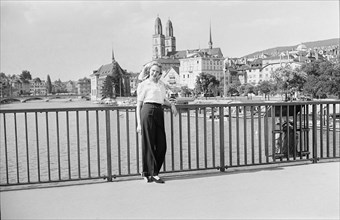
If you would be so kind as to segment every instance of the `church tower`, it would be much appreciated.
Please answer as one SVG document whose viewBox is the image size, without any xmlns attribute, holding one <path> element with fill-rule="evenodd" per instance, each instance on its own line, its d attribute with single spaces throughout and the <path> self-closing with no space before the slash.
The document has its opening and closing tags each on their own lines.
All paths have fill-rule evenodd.
<svg viewBox="0 0 340 220">
<path fill-rule="evenodd" d="M 161 21 L 159 17 L 157 17 L 155 23 L 155 33 L 153 36 L 153 59 L 157 59 L 163 57 L 165 54 L 165 38 L 162 32 L 162 26 Z"/>
<path fill-rule="evenodd" d="M 212 49 L 213 47 L 212 37 L 211 32 L 211 22 L 210 24 L 210 36 L 208 44 L 209 45 L 209 49 Z"/>
<path fill-rule="evenodd" d="M 168 52 L 172 52 L 176 51 L 176 39 L 173 35 L 173 28 L 172 23 L 169 18 L 166 25 L 165 46 L 165 54 L 167 55 Z"/>
</svg>

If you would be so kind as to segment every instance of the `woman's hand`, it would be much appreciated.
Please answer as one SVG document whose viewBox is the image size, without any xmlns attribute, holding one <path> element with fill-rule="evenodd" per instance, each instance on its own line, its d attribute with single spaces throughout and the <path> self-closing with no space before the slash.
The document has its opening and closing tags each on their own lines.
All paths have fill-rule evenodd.
<svg viewBox="0 0 340 220">
<path fill-rule="evenodd" d="M 176 116 L 178 112 L 177 113 L 177 109 L 174 103 L 171 103 L 171 107 L 172 113 Z"/>
<path fill-rule="evenodd" d="M 141 126 L 139 125 L 137 125 L 137 130 L 136 128 L 137 133 L 141 133 Z"/>
</svg>

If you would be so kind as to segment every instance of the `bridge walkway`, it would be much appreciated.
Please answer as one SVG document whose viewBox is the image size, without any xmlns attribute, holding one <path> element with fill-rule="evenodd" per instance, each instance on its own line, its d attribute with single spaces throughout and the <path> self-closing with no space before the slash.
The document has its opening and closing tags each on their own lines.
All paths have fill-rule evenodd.
<svg viewBox="0 0 340 220">
<path fill-rule="evenodd" d="M 163 174 L 166 184 L 146 183 L 138 177 L 110 182 L 81 182 L 64 185 L 62 183 L 32 187 L 19 190 L 15 188 L 2 188 L 1 195 L 1 219 L 138 219 L 283 219 L 340 219 L 339 200 L 339 181 L 340 161 L 333 161 L 295 165 L 253 168 L 228 170 L 224 173 L 212 171 L 184 174 Z"/>
</svg>

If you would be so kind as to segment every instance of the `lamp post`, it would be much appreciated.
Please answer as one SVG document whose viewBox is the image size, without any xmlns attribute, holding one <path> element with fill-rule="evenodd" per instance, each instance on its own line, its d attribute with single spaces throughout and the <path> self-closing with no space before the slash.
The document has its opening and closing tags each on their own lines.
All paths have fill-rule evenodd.
<svg viewBox="0 0 340 220">
<path fill-rule="evenodd" d="M 227 95 L 227 91 L 229 87 L 229 80 L 230 82 L 229 78 L 230 74 L 229 73 L 229 67 L 230 61 L 228 57 L 224 60 L 224 88 L 223 86 L 224 92 L 224 97 L 228 96 Z M 228 73 L 228 78 L 227 80 L 228 86 L 227 88 L 226 81 L 226 75 Z"/>
</svg>

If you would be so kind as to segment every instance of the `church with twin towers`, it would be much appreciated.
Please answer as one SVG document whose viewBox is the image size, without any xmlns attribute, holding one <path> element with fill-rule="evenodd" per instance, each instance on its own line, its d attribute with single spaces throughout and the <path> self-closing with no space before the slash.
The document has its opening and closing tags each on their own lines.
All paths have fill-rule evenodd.
<svg viewBox="0 0 340 220">
<path fill-rule="evenodd" d="M 200 73 L 204 73 L 214 75 L 219 81 L 223 76 L 223 64 L 224 58 L 220 48 L 214 48 L 212 40 L 211 25 L 207 36 L 209 36 L 208 47 L 204 48 L 177 50 L 176 45 L 176 38 L 174 35 L 174 29 L 171 19 L 167 20 L 165 28 L 165 36 L 164 34 L 161 20 L 158 15 L 155 21 L 154 32 L 152 39 L 152 60 L 157 61 L 163 65 L 163 81 L 171 86 L 186 86 L 192 89 L 195 87 L 196 79 Z"/>
<path fill-rule="evenodd" d="M 155 22 L 155 32 L 153 36 L 153 59 L 156 59 L 164 57 L 170 52 L 172 52 L 176 51 L 176 39 L 174 36 L 173 32 L 173 28 L 171 20 L 169 18 L 166 24 L 165 33 L 165 37 L 163 34 L 163 30 L 161 20 L 158 16 Z"/>
</svg>

